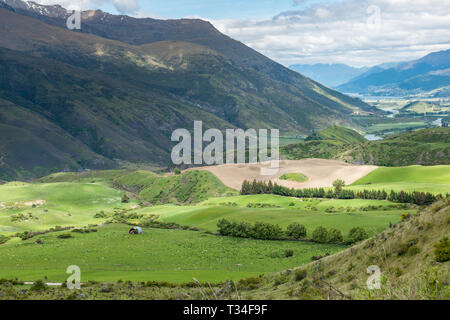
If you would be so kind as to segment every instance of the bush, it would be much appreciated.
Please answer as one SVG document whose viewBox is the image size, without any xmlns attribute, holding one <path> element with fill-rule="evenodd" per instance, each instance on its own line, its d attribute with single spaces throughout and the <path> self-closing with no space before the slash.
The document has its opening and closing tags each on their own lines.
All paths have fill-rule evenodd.
<svg viewBox="0 0 450 320">
<path fill-rule="evenodd" d="M 307 277 L 307 271 L 303 270 L 296 270 L 295 273 L 295 281 L 301 281 Z"/>
<path fill-rule="evenodd" d="M 343 241 L 343 237 L 341 231 L 333 228 L 328 231 L 328 242 L 333 243 L 339 243 Z"/>
<path fill-rule="evenodd" d="M 284 256 L 287 258 L 294 256 L 294 251 L 291 249 L 287 249 L 286 251 L 285 249 Z"/>
<path fill-rule="evenodd" d="M 435 249 L 434 251 L 435 255 L 435 258 L 437 262 L 445 262 L 449 260 L 450 260 L 450 242 L 448 238 L 449 237 L 444 237 L 438 243 L 434 245 Z"/>
<path fill-rule="evenodd" d="M 298 223 L 291 223 L 287 228 L 286 235 L 291 238 L 297 239 L 301 239 L 305 237 L 306 237 L 307 233 L 305 226 Z"/>
<path fill-rule="evenodd" d="M 348 242 L 349 244 L 353 244 L 361 241 L 368 238 L 368 236 L 365 230 L 361 227 L 355 227 L 350 230 L 348 237 Z"/>
<path fill-rule="evenodd" d="M 122 197 L 121 202 L 124 203 L 128 203 L 129 201 L 129 196 L 128 198 L 127 194 L 124 194 Z"/>
<path fill-rule="evenodd" d="M 271 240 L 280 239 L 283 233 L 281 227 L 278 225 L 262 222 L 256 222 L 252 228 L 251 229 L 251 234 L 254 238 L 264 240 Z"/>
<path fill-rule="evenodd" d="M 174 171 L 175 175 L 177 175 L 181 174 L 181 170 L 179 168 L 175 168 Z"/>
<path fill-rule="evenodd" d="M 253 290 L 258 288 L 262 281 L 262 279 L 257 277 L 250 277 L 248 278 L 239 280 L 239 281 L 237 284 L 237 288 L 240 290 Z"/>
<path fill-rule="evenodd" d="M 30 290 L 33 291 L 42 291 L 46 290 L 47 287 L 45 283 L 41 280 L 37 280 L 31 287 Z"/>
<path fill-rule="evenodd" d="M 64 233 L 66 234 L 61 234 L 57 236 L 57 238 L 64 239 L 72 238 L 72 235 L 68 233 Z"/>
<path fill-rule="evenodd" d="M 321 226 L 319 227 L 318 227 L 313 231 L 312 238 L 315 242 L 324 243 L 326 243 L 328 240 L 328 233 L 327 229 Z"/>
</svg>

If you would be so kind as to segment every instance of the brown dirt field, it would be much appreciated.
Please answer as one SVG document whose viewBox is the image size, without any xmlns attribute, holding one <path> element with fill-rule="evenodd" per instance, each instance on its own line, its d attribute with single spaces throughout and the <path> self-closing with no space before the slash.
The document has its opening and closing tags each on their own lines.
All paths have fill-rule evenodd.
<svg viewBox="0 0 450 320">
<path fill-rule="evenodd" d="M 277 173 L 269 176 L 261 175 L 261 168 L 268 168 L 271 166 L 267 163 L 241 164 L 222 165 L 192 168 L 187 170 L 206 170 L 216 175 L 225 185 L 234 189 L 240 190 L 243 181 L 248 180 L 252 181 L 255 179 L 261 181 L 267 181 L 271 180 L 282 186 L 297 188 L 331 187 L 333 182 L 337 179 L 341 179 L 345 181 L 347 185 L 352 183 L 376 169 L 378 166 L 366 165 L 351 165 L 341 161 L 320 159 L 304 159 L 302 160 L 281 160 L 279 169 Z M 302 183 L 284 180 L 280 180 L 279 177 L 287 173 L 293 173 L 298 171 L 308 177 L 308 181 Z"/>
</svg>

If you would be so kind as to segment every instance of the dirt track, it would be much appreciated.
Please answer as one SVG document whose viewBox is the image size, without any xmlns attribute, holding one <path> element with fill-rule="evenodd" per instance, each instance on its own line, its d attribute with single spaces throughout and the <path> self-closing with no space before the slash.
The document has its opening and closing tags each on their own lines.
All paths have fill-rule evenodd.
<svg viewBox="0 0 450 320">
<path fill-rule="evenodd" d="M 320 159 L 305 159 L 301 160 L 284 160 L 280 161 L 280 168 L 276 174 L 269 176 L 261 175 L 261 167 L 269 168 L 269 164 L 239 164 L 212 166 L 197 168 L 192 168 L 188 170 L 208 170 L 214 174 L 226 185 L 234 189 L 240 190 L 243 180 L 249 180 L 272 181 L 287 187 L 303 188 L 318 187 L 330 187 L 335 179 L 341 179 L 345 181 L 347 185 L 352 183 L 376 169 L 378 166 L 360 165 L 351 165 L 341 161 Z M 278 179 L 282 174 L 296 172 L 302 173 L 308 177 L 308 181 L 303 183 Z"/>
</svg>

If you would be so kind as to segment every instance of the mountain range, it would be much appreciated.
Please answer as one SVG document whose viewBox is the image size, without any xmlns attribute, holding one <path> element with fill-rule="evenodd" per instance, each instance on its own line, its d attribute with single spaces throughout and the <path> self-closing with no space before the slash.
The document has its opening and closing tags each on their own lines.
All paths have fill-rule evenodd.
<svg viewBox="0 0 450 320">
<path fill-rule="evenodd" d="M 82 31 L 71 31 L 66 28 L 66 20 L 72 13 L 59 6 L 45 6 L 18 0 L 2 0 L 0 5 L 0 179 L 4 180 L 33 178 L 57 171 L 113 168 L 125 163 L 170 164 L 171 132 L 178 128 L 193 129 L 193 120 L 203 120 L 205 128 L 280 128 L 282 134 L 309 134 L 315 129 L 325 128 L 332 124 L 351 124 L 350 115 L 356 112 L 378 112 L 374 108 L 357 99 L 341 94 L 280 65 L 241 43 L 222 34 L 209 23 L 198 19 L 164 20 L 134 18 L 122 15 L 112 15 L 98 10 L 82 12 Z"/>
<path fill-rule="evenodd" d="M 434 98 L 437 97 L 450 97 L 450 50 L 443 50 L 445 51 L 434 52 L 416 60 L 394 64 L 388 68 L 377 66 L 362 74 L 346 83 L 337 86 L 336 89 L 342 92 L 374 96 L 392 96 L 409 97 L 413 96 Z"/>
</svg>

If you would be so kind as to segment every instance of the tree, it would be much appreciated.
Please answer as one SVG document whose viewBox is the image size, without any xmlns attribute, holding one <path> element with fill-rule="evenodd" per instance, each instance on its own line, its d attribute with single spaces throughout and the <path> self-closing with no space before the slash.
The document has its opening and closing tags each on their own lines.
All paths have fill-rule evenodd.
<svg viewBox="0 0 450 320">
<path fill-rule="evenodd" d="M 337 229 L 333 228 L 328 231 L 328 242 L 333 243 L 339 243 L 343 241 L 343 237 L 341 231 Z"/>
<path fill-rule="evenodd" d="M 324 243 L 326 243 L 328 240 L 328 233 L 327 229 L 321 226 L 318 226 L 313 232 L 312 237 L 315 242 Z"/>
<path fill-rule="evenodd" d="M 348 242 L 351 244 L 361 241 L 367 238 L 368 238 L 368 236 L 365 230 L 361 227 L 355 227 L 350 230 L 349 234 L 348 238 L 349 236 Z"/>
<path fill-rule="evenodd" d="M 305 226 L 298 223 L 291 223 L 287 228 L 286 235 L 291 238 L 296 239 L 301 239 L 305 237 L 306 237 L 307 233 Z"/>
<path fill-rule="evenodd" d="M 341 180 L 342 179 L 338 179 L 333 182 L 333 186 L 335 189 L 335 193 L 337 194 L 341 193 L 342 189 L 345 185 L 345 181 Z"/>
</svg>

